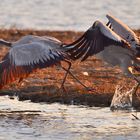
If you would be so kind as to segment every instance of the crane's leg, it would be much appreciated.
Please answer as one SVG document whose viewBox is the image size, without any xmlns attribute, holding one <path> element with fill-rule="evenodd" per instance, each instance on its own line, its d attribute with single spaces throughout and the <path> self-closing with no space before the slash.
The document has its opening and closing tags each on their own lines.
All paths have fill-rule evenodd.
<svg viewBox="0 0 140 140">
<path fill-rule="evenodd" d="M 140 85 L 140 80 L 138 79 L 137 78 L 133 73 L 132 76 L 133 74 L 133 78 L 137 83 L 137 85 L 135 89 L 134 94 L 138 97 L 139 97 L 136 93 Z"/>
<path fill-rule="evenodd" d="M 128 70 L 127 75 L 133 78 L 137 83 L 137 85 L 135 89 L 134 94 L 138 95 L 136 93 L 138 89 L 138 88 L 140 85 L 140 81 L 133 73 L 133 68 L 132 67 L 128 67 Z"/>
<path fill-rule="evenodd" d="M 66 80 L 68 74 L 71 67 L 71 62 L 67 63 L 69 64 L 68 67 L 68 69 L 66 69 L 62 66 L 61 65 L 62 69 L 64 69 L 66 72 L 64 76 L 63 80 L 61 84 L 61 87 L 60 88 L 64 90 L 66 93 L 66 90 L 64 86 L 64 84 Z"/>
<path fill-rule="evenodd" d="M 140 84 L 140 80 L 134 75 L 136 74 L 133 74 L 133 68 L 132 67 L 128 67 L 128 72 L 126 69 L 125 73 L 126 71 L 126 76 L 127 74 L 130 78 L 131 77 Z"/>
<path fill-rule="evenodd" d="M 62 66 L 61 66 L 64 71 L 65 69 L 66 73 L 64 77 L 63 81 L 61 85 L 61 88 L 64 88 L 64 84 L 66 80 L 68 74 L 69 74 L 79 83 L 86 89 L 86 90 L 91 91 L 95 89 L 90 88 L 85 85 L 75 76 L 70 72 L 71 64 L 71 62 L 70 62 L 66 60 L 65 61 L 68 65 L 68 69 L 67 69 Z"/>
</svg>

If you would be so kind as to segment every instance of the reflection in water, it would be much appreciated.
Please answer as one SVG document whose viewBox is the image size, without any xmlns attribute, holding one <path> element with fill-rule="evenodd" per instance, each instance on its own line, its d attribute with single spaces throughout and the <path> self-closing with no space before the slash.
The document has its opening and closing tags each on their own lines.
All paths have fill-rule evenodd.
<svg viewBox="0 0 140 140">
<path fill-rule="evenodd" d="M 117 140 L 124 139 L 139 139 L 140 135 L 139 131 L 140 131 L 140 120 L 134 120 L 130 112 L 111 112 L 109 108 L 103 108 L 89 107 L 81 106 L 53 104 L 42 104 L 26 102 L 19 102 L 17 99 L 11 100 L 7 97 L 0 97 L 0 139 L 15 140 L 15 139 L 26 140 L 24 139 L 33 140 L 37 139 L 50 140 L 61 140 L 65 139 L 72 140 L 78 140 L 76 139 L 82 140 L 103 139 L 119 139 Z M 30 112 L 31 109 L 34 112 Z M 139 112 L 137 115 L 139 116 Z"/>
</svg>

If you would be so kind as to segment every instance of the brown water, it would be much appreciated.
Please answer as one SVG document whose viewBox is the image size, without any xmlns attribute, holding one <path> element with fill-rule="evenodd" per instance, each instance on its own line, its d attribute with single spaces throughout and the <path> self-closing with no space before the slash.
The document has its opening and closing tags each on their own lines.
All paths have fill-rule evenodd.
<svg viewBox="0 0 140 140">
<path fill-rule="evenodd" d="M 140 137 L 140 121 L 136 120 L 131 116 L 132 112 L 111 112 L 109 108 L 104 108 L 90 107 L 70 105 L 69 106 L 65 105 L 57 104 L 48 104 L 32 103 L 28 101 L 23 102 L 19 102 L 16 98 L 13 100 L 9 99 L 9 97 L 0 97 L 0 140 L 39 140 L 37 139 L 44 140 L 94 140 L 92 139 L 100 140 L 104 139 L 123 140 L 128 139 L 126 140 L 139 139 Z M 137 113 L 137 116 L 140 116 L 140 113 Z"/>
</svg>

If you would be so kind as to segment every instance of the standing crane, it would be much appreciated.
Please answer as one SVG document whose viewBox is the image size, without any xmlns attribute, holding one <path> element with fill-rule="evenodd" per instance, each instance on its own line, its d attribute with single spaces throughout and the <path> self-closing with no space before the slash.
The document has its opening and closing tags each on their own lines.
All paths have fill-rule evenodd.
<svg viewBox="0 0 140 140">
<path fill-rule="evenodd" d="M 140 66 L 140 63 L 137 58 L 138 57 L 139 49 L 139 44 L 136 44 L 135 49 L 133 49 L 132 44 L 124 37 L 119 34 L 118 34 L 115 32 L 115 27 L 112 31 L 107 25 L 104 24 L 100 21 L 95 21 L 93 25 L 78 39 L 72 43 L 66 46 L 64 46 L 68 49 L 67 51 L 69 54 L 70 58 L 74 60 L 79 59 L 82 61 L 86 60 L 88 57 L 96 54 L 97 57 L 110 64 L 113 66 L 119 66 L 125 75 L 134 79 L 139 83 L 140 83 L 139 79 L 131 72 L 132 68 L 136 69 L 136 70 L 140 71 L 140 69 L 136 68 Z M 124 28 L 124 30 L 121 30 L 122 26 L 123 25 L 116 24 L 114 24 L 120 28 L 116 29 L 121 31 L 123 35 L 124 31 L 127 35 L 127 32 L 129 33 L 129 31 L 127 31 L 126 32 L 127 28 Z M 113 28 L 114 27 L 112 21 L 109 22 L 112 24 Z M 128 34 L 130 35 L 128 36 L 133 36 L 133 34 Z"/>
<path fill-rule="evenodd" d="M 9 83 L 18 79 L 21 79 L 18 81 L 20 81 L 34 71 L 38 69 L 49 67 L 55 65 L 61 66 L 66 72 L 63 80 L 61 86 L 62 89 L 64 89 L 64 84 L 66 80 L 68 73 L 75 79 L 83 86 L 87 89 L 89 88 L 87 87 L 82 83 L 70 72 L 71 64 L 70 60 L 64 48 L 60 47 L 64 44 L 55 38 L 46 36 L 44 37 L 35 36 L 31 35 L 28 35 L 23 37 L 19 40 L 11 43 L 1 39 L 0 44 L 2 44 L 11 47 L 11 48 L 7 54 L 5 55 L 0 63 L 0 88 Z M 65 61 L 68 65 L 68 69 L 65 68 L 61 65 L 61 61 Z"/>
</svg>

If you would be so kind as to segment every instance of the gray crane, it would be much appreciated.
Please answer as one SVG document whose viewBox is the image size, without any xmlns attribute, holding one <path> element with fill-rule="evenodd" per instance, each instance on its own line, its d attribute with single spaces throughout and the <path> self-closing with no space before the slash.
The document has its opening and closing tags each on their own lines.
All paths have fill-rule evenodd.
<svg viewBox="0 0 140 140">
<path fill-rule="evenodd" d="M 28 35 L 23 37 L 19 40 L 15 42 L 10 42 L 0 39 L 0 44 L 5 45 L 11 47 L 11 48 L 7 54 L 5 55 L 0 63 L 0 86 L 1 88 L 5 85 L 9 83 L 18 79 L 20 79 L 19 81 L 26 77 L 31 73 L 38 69 L 49 67 L 55 65 L 61 66 L 66 72 L 63 80 L 61 86 L 62 89 L 64 89 L 64 84 L 68 73 L 74 78 L 83 86 L 87 89 L 90 89 L 87 87 L 81 82 L 70 72 L 71 64 L 70 60 L 64 48 L 60 47 L 63 45 L 60 41 L 53 37 L 44 36 L 44 37 L 35 36 L 31 35 Z M 68 65 L 68 69 L 67 69 L 61 65 L 61 61 L 65 61 Z"/>
<path fill-rule="evenodd" d="M 112 66 L 119 66 L 125 75 L 134 79 L 139 83 L 140 83 L 139 79 L 132 73 L 131 69 L 136 69 L 137 71 L 140 71 L 139 66 L 140 66 L 140 63 L 139 60 L 137 58 L 139 53 L 139 43 L 137 39 L 135 39 L 135 41 L 137 41 L 135 49 L 133 49 L 132 45 L 129 40 L 132 40 L 132 41 L 134 40 L 134 34 L 130 34 L 130 30 L 128 30 L 128 28 L 124 28 L 125 26 L 123 26 L 121 24 L 115 22 L 115 20 L 113 24 L 112 20 L 109 21 L 109 23 L 106 25 L 102 23 L 101 21 L 95 21 L 94 24 L 81 37 L 69 45 L 65 46 L 68 49 L 67 51 L 68 52 L 71 59 L 76 60 L 76 59 L 81 59 L 81 61 L 83 61 L 86 60 L 88 57 L 96 54 L 96 56 L 104 61 L 112 65 Z M 129 40 L 126 39 L 128 37 L 126 36 L 126 38 L 125 37 L 123 37 L 123 34 L 129 34 Z M 111 23 L 112 27 L 114 27 L 113 30 L 111 29 L 108 26 Z M 131 39 L 130 38 L 133 37 L 133 40 Z M 107 16 L 110 19 L 109 16 Z M 118 26 L 118 28 L 115 29 Z M 122 33 L 122 35 L 119 34 Z M 123 28 L 124 30 L 121 29 Z"/>
<path fill-rule="evenodd" d="M 108 14 L 106 16 L 108 19 L 109 20 L 107 24 L 106 25 L 108 26 L 116 33 L 121 37 L 127 41 L 130 45 L 131 49 L 134 50 L 134 51 L 136 55 L 136 59 L 139 59 L 140 55 L 140 43 L 139 38 L 132 29 L 120 20 L 113 16 L 114 15 Z M 136 70 L 140 71 L 139 67 L 134 63 L 135 70 Z"/>
</svg>

